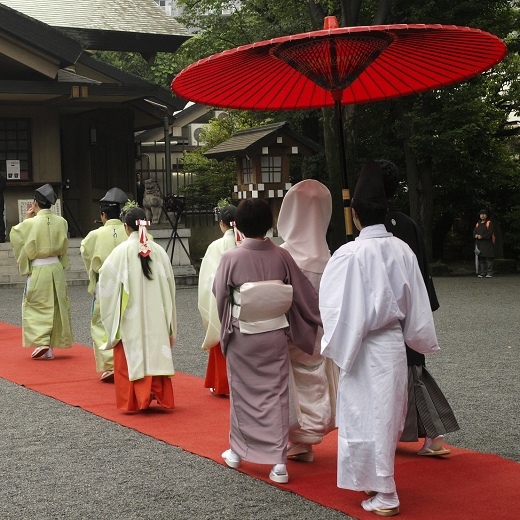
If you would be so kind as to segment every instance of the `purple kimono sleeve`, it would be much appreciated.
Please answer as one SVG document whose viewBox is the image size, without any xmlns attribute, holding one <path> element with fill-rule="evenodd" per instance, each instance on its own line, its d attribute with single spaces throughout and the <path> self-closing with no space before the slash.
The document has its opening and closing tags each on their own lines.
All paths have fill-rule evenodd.
<svg viewBox="0 0 520 520">
<path fill-rule="evenodd" d="M 225 355 L 229 337 L 232 331 L 230 294 L 232 289 L 230 285 L 230 264 L 223 255 L 215 275 L 212 291 L 216 298 L 219 318 L 221 324 L 220 341 L 222 352 Z"/>
</svg>

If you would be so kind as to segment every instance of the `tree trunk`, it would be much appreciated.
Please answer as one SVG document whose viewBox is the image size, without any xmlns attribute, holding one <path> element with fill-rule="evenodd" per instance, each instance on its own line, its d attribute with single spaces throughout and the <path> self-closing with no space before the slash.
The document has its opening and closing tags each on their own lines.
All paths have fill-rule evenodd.
<svg viewBox="0 0 520 520">
<path fill-rule="evenodd" d="M 380 0 L 379 2 L 378 9 L 374 18 L 373 25 L 383 25 L 387 23 L 387 19 L 390 13 L 391 5 L 393 0 Z"/>
<path fill-rule="evenodd" d="M 342 0 L 340 1 L 342 13 L 342 18 L 340 22 L 341 26 L 345 26 L 347 27 L 352 26 L 356 26 L 358 23 L 359 14 L 361 6 L 362 0 Z"/>
<path fill-rule="evenodd" d="M 344 218 L 342 194 L 342 180 L 339 155 L 338 135 L 336 116 L 333 109 L 327 107 L 323 112 L 325 150 L 327 162 L 329 178 L 328 186 L 332 196 L 332 213 L 331 224 L 328 236 L 328 243 L 332 253 L 346 242 L 346 232 Z"/>
<path fill-rule="evenodd" d="M 324 16 L 324 11 L 320 5 L 316 4 L 314 0 L 307 1 L 307 9 L 313 30 L 319 30 L 323 29 Z"/>
<path fill-rule="evenodd" d="M 410 209 L 410 216 L 418 225 L 422 230 L 429 261 L 432 257 L 432 239 L 433 217 L 433 190 L 432 171 L 431 162 L 418 164 L 410 144 L 412 132 L 410 118 L 405 112 L 402 116 L 402 121 L 404 137 L 403 143 L 406 165 L 407 180 Z"/>
<path fill-rule="evenodd" d="M 432 247 L 433 211 L 433 190 L 432 167 L 431 161 L 426 164 L 423 164 L 419 166 L 421 191 L 420 192 L 420 213 L 421 217 L 420 220 L 427 251 L 428 258 L 431 262 L 432 256 Z"/>
</svg>

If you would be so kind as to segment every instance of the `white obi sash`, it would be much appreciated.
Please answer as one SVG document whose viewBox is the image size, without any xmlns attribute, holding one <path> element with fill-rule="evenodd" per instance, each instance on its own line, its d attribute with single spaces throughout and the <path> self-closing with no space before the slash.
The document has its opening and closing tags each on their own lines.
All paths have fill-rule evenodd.
<svg viewBox="0 0 520 520">
<path fill-rule="evenodd" d="M 37 266 L 48 265 L 52 264 L 59 263 L 59 259 L 56 255 L 51 257 L 43 258 L 37 258 L 32 261 L 32 266 Z"/>
<path fill-rule="evenodd" d="M 254 334 L 266 332 L 288 327 L 289 325 L 285 314 L 292 305 L 293 295 L 292 285 L 285 284 L 278 280 L 255 282 L 246 282 L 233 291 L 233 297 L 232 316 L 239 319 L 240 332 L 246 334 Z"/>
<path fill-rule="evenodd" d="M 31 263 L 33 267 L 37 266 L 48 265 L 52 264 L 59 263 L 59 258 L 56 256 L 52 256 L 54 257 L 40 258 L 33 259 Z M 24 297 L 26 296 L 30 283 L 32 274 L 29 274 L 26 281 L 24 292 Z"/>
</svg>

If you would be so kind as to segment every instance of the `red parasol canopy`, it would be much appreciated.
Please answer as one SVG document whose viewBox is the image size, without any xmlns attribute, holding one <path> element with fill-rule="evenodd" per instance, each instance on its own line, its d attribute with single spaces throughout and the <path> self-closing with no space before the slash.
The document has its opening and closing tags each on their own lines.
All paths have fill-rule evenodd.
<svg viewBox="0 0 520 520">
<path fill-rule="evenodd" d="M 342 105 L 364 103 L 404 96 L 438 88 L 468 79 L 481 73 L 501 61 L 506 53 L 506 46 L 498 37 L 480 30 L 464 27 L 436 25 L 403 25 L 405 24 L 335 28 L 282 37 L 236 48 L 203 59 L 191 65 L 178 74 L 172 83 L 172 90 L 179 97 L 213 107 L 260 110 L 311 109 L 334 106 L 334 97 L 339 99 Z"/>
<path fill-rule="evenodd" d="M 172 82 L 172 91 L 181 98 L 215 107 L 251 110 L 281 110 L 314 109 L 334 106 L 337 118 L 339 155 L 344 189 L 347 185 L 341 105 L 358 104 L 389 99 L 435 89 L 474 77 L 500 62 L 506 54 L 506 46 L 498 37 L 480 30 L 464 27 L 436 25 L 391 25 L 348 27 L 339 28 L 335 17 L 326 17 L 324 30 L 282 37 L 236 48 L 202 59 L 183 70 Z M 347 235 L 351 227 L 348 204 L 348 190 L 343 189 Z"/>
</svg>

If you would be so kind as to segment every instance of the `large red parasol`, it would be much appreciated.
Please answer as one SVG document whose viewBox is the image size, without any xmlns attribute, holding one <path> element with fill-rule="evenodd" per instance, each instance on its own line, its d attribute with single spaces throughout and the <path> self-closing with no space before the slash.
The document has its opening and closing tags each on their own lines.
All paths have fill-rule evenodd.
<svg viewBox="0 0 520 520">
<path fill-rule="evenodd" d="M 464 27 L 436 25 L 390 25 L 347 27 L 339 28 L 335 17 L 326 17 L 324 30 L 276 38 L 232 49 L 201 60 L 181 71 L 172 82 L 172 91 L 179 97 L 213 107 L 253 110 L 282 110 L 313 109 L 335 106 L 338 122 L 340 156 L 344 188 L 346 186 L 346 164 L 340 106 L 385 100 L 435 89 L 471 78 L 490 68 L 502 60 L 506 53 L 506 46 L 498 37 L 480 30 Z"/>
<path fill-rule="evenodd" d="M 335 28 L 282 37 L 236 48 L 203 59 L 187 67 L 172 81 L 172 89 L 179 97 L 210 106 L 251 110 L 288 110 L 321 108 L 334 106 L 333 92 L 337 91 L 342 105 L 364 103 L 394 98 L 438 88 L 468 79 L 481 73 L 501 61 L 506 53 L 505 44 L 497 37 L 477 29 L 453 26 L 431 25 L 385 25 Z"/>
</svg>

